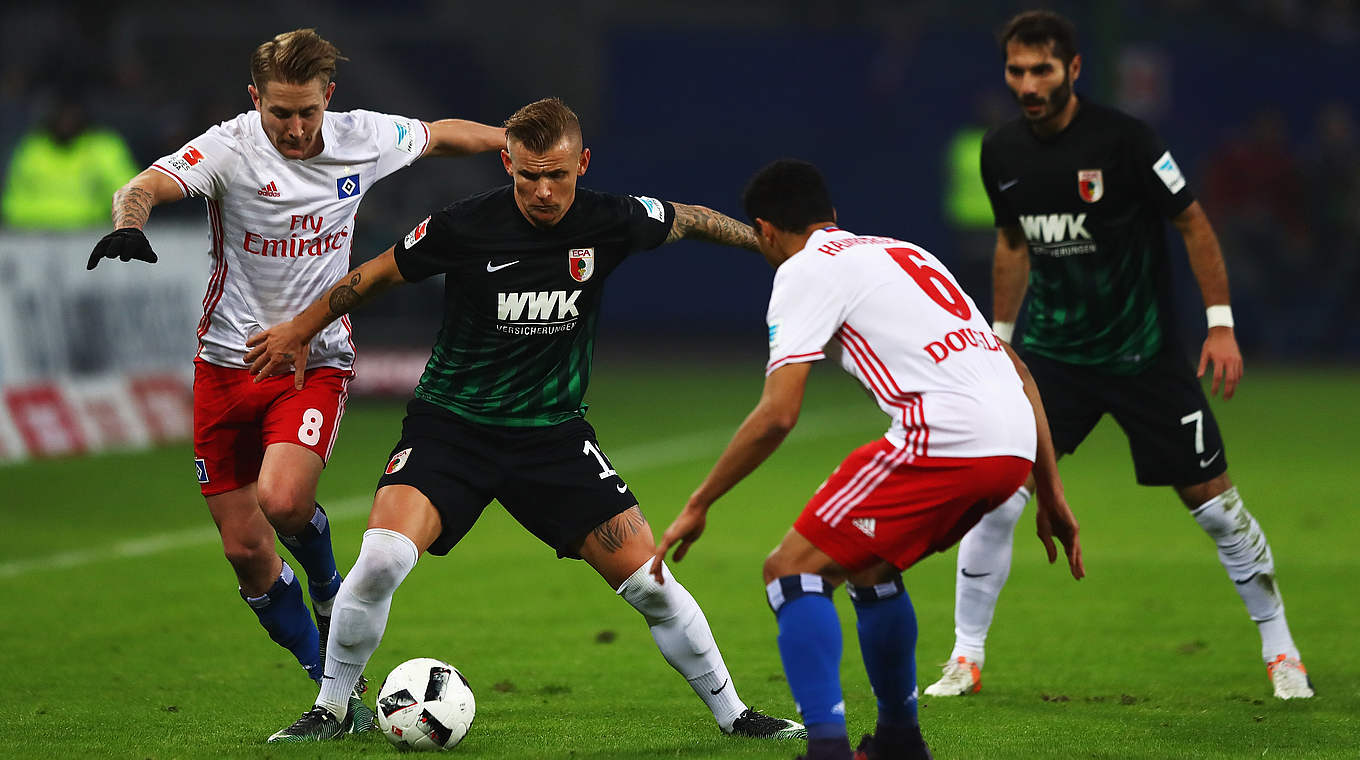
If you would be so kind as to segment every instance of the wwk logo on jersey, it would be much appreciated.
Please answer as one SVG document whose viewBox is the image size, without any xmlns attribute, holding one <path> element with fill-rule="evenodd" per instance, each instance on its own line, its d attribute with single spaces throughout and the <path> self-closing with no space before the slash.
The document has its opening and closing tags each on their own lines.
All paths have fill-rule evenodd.
<svg viewBox="0 0 1360 760">
<path fill-rule="evenodd" d="M 360 175 L 356 173 L 337 179 L 338 199 L 344 199 L 356 196 L 360 191 Z"/>
<path fill-rule="evenodd" d="M 1099 201 L 1103 195 L 1104 188 L 1102 170 L 1096 169 L 1092 170 L 1078 170 L 1079 193 L 1082 200 L 1088 203 L 1093 203 Z"/>
<path fill-rule="evenodd" d="M 385 474 L 393 474 L 401 470 L 406 463 L 413 448 L 407 448 L 393 455 L 385 469 Z"/>
<path fill-rule="evenodd" d="M 425 236 L 430 221 L 432 217 L 428 216 L 421 222 L 405 237 L 404 242 L 405 248 L 409 250 L 420 240 Z"/>
<path fill-rule="evenodd" d="M 1059 243 L 1078 240 L 1092 240 L 1091 236 L 1084 225 L 1088 214 L 1083 213 L 1075 215 L 1065 213 L 1059 214 L 1021 215 L 1019 218 L 1023 232 L 1030 242 Z"/>
<path fill-rule="evenodd" d="M 517 321 L 528 320 L 545 321 L 555 319 L 559 320 L 578 317 L 580 313 L 574 303 L 583 291 L 575 290 L 569 293 L 565 291 L 547 291 L 508 293 L 504 292 L 498 293 L 498 307 L 497 318 L 502 321 Z"/>
<path fill-rule="evenodd" d="M 594 247 L 573 249 L 569 249 L 569 272 L 575 281 L 584 282 L 590 278 L 594 271 L 595 259 Z"/>
</svg>

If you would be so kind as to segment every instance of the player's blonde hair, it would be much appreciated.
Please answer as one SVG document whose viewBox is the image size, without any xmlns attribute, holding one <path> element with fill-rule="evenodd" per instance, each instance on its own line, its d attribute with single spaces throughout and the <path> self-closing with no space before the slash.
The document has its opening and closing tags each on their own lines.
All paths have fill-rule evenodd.
<svg viewBox="0 0 1360 760">
<path fill-rule="evenodd" d="M 251 75 L 256 88 L 263 88 L 266 82 L 277 81 L 289 84 L 306 84 L 321 78 L 323 86 L 330 83 L 335 72 L 337 61 L 347 60 L 333 44 L 321 37 L 311 28 L 302 28 L 280 34 L 258 46 L 251 57 Z"/>
<path fill-rule="evenodd" d="M 581 130 L 578 117 L 561 99 L 553 97 L 540 100 L 523 106 L 504 122 L 507 139 L 513 140 L 532 152 L 543 153 L 555 147 L 565 138 L 570 138 L 581 145 Z"/>
</svg>

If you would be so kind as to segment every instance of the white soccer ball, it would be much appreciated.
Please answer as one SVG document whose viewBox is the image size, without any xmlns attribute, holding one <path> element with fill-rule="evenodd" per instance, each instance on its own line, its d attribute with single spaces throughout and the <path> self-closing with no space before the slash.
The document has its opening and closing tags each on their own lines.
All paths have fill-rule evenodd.
<svg viewBox="0 0 1360 760">
<path fill-rule="evenodd" d="M 431 658 L 417 658 L 402 663 L 390 672 L 379 689 L 377 699 L 377 721 L 386 738 L 399 749 L 442 750 L 453 748 L 467 735 L 475 716 L 475 699 L 467 680 L 455 667 L 443 661 Z"/>
</svg>

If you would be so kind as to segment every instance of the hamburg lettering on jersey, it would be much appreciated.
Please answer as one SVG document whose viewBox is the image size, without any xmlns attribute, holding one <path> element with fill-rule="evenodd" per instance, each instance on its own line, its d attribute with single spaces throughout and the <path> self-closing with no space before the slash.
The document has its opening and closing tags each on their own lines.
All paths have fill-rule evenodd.
<svg viewBox="0 0 1360 760">
<path fill-rule="evenodd" d="M 1019 215 L 1019 221 L 1031 250 L 1036 255 L 1058 257 L 1094 253 L 1097 247 L 1091 235 L 1085 227 L 1087 214 L 1053 213 L 1049 214 Z"/>
</svg>

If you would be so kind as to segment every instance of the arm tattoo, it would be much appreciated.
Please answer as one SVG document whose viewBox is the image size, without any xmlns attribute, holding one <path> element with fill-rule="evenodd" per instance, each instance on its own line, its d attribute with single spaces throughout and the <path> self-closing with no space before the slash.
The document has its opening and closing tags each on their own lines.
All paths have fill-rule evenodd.
<svg viewBox="0 0 1360 760">
<path fill-rule="evenodd" d="M 671 230 L 665 242 L 669 243 L 682 238 L 702 240 L 719 244 L 743 248 L 753 251 L 758 251 L 755 235 L 750 226 L 703 206 L 674 203 L 675 219 Z"/>
<path fill-rule="evenodd" d="M 135 186 L 126 186 L 116 191 L 113 197 L 112 212 L 113 224 L 115 228 L 133 227 L 140 228 L 146 223 L 154 202 L 153 196 L 143 188 Z"/>
<path fill-rule="evenodd" d="M 348 281 L 335 286 L 332 290 L 329 297 L 329 307 L 333 315 L 340 316 L 346 314 L 359 305 L 365 297 L 357 291 L 356 287 L 360 282 L 361 276 L 358 272 L 354 272 Z"/>
<path fill-rule="evenodd" d="M 634 536 L 647 524 L 639 509 L 635 506 L 617 515 L 604 523 L 597 526 L 591 533 L 606 552 L 611 553 L 619 551 L 630 537 Z"/>
</svg>

